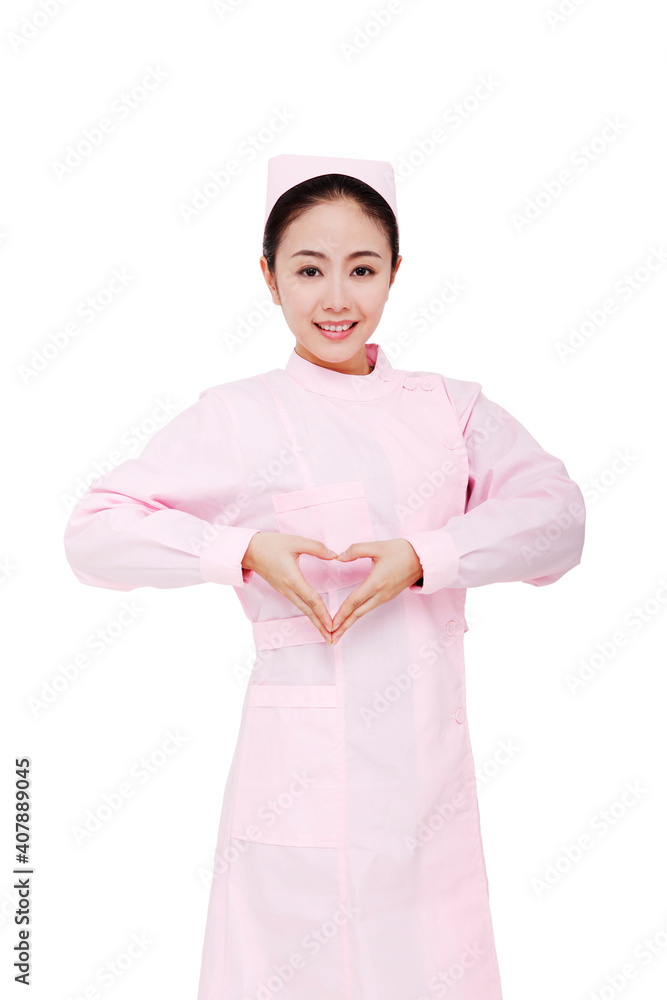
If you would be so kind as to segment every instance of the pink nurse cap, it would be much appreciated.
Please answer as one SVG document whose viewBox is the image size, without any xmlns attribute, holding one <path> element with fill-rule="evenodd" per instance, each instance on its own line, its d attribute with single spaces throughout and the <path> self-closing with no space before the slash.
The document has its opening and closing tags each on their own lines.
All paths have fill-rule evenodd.
<svg viewBox="0 0 667 1000">
<path fill-rule="evenodd" d="M 267 195 L 264 225 L 275 203 L 283 193 L 302 181 L 321 175 L 331 173 L 339 173 L 349 175 L 363 181 L 383 196 L 397 217 L 395 182 L 393 167 L 389 161 L 337 157 L 288 154 L 281 154 L 268 159 Z"/>
</svg>

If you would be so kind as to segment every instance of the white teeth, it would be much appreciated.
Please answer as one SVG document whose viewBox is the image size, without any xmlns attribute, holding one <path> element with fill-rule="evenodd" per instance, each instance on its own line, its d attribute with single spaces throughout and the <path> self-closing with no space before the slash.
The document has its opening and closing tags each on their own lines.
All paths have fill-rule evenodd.
<svg viewBox="0 0 667 1000">
<path fill-rule="evenodd" d="M 336 326 L 317 324 L 320 328 L 329 332 L 341 332 L 345 331 L 355 324 L 350 323 L 349 324 Z"/>
</svg>

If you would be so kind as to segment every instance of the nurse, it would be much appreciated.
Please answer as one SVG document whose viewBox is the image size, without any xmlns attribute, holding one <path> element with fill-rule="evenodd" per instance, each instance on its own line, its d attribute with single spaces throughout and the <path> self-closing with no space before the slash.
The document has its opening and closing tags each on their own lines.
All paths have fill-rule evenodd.
<svg viewBox="0 0 667 1000">
<path fill-rule="evenodd" d="M 293 185 L 313 171 L 336 167 L 345 174 L 359 166 L 341 161 L 317 164 L 315 157 L 279 156 L 271 160 L 266 218 L 280 194 L 284 194 L 265 236 L 261 267 L 274 303 L 282 308 L 283 315 L 298 343 L 295 350 L 300 357 L 327 370 L 352 375 L 368 375 L 371 370 L 364 345 L 376 329 L 402 259 L 398 252 L 398 226 L 394 221 L 389 233 L 382 227 L 380 212 L 374 214 L 349 195 L 323 201 L 314 183 L 308 194 Z M 423 569 L 413 546 L 403 538 L 378 541 L 360 539 L 335 557 L 340 560 L 373 559 L 363 584 L 351 594 L 332 620 L 317 590 L 305 583 L 295 559 L 300 551 L 309 551 L 321 558 L 333 558 L 335 554 L 322 548 L 299 550 L 289 535 L 259 534 L 252 538 L 242 565 L 260 573 L 277 591 L 284 594 L 314 622 L 329 643 L 334 644 L 360 617 L 422 578 Z M 381 166 L 370 164 L 375 185 L 395 205 L 394 175 L 388 163 Z"/>
<path fill-rule="evenodd" d="M 467 723 L 463 642 L 466 588 L 499 582 L 554 583 L 581 561 L 585 520 L 583 496 L 560 459 L 545 451 L 523 425 L 481 391 L 481 384 L 434 372 L 396 369 L 373 337 L 400 265 L 393 170 L 387 161 L 280 154 L 270 159 L 261 272 L 296 341 L 282 368 L 211 386 L 149 441 L 139 458 L 127 461 L 96 481 L 71 514 L 65 533 L 66 557 L 81 583 L 121 590 L 214 583 L 233 586 L 252 627 L 257 654 L 244 699 L 240 727 L 222 802 L 197 1000 L 432 1000 L 502 1000 L 480 829 L 474 764 Z"/>
</svg>

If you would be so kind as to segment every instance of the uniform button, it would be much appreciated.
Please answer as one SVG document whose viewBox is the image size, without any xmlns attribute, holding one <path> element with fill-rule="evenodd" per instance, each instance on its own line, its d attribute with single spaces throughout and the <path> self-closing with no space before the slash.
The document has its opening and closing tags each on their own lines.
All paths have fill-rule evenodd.
<svg viewBox="0 0 667 1000">
<path fill-rule="evenodd" d="M 457 623 L 455 620 L 451 620 L 446 623 L 445 629 L 446 633 L 451 636 L 455 634 Z"/>
<path fill-rule="evenodd" d="M 407 389 L 412 390 L 416 388 L 418 383 L 415 378 L 408 377 L 404 381 L 404 387 Z"/>
<path fill-rule="evenodd" d="M 420 383 L 422 389 L 427 390 L 432 390 L 434 387 L 434 383 L 432 379 L 427 377 L 422 379 Z"/>
<path fill-rule="evenodd" d="M 379 376 L 383 381 L 388 382 L 392 381 L 395 376 L 393 371 L 389 370 L 383 370 L 379 372 Z"/>
<path fill-rule="evenodd" d="M 464 708 L 458 707 L 454 714 L 454 717 L 457 723 L 463 724 L 466 718 Z"/>
</svg>

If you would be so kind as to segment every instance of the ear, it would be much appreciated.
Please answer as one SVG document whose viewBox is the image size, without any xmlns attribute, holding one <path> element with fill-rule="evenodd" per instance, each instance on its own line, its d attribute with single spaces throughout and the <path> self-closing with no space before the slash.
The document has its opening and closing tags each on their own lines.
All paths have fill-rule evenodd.
<svg viewBox="0 0 667 1000">
<path fill-rule="evenodd" d="M 273 276 L 269 270 L 268 263 L 266 258 L 263 254 L 259 260 L 264 279 L 270 292 L 274 304 L 281 305 L 274 274 Z"/>
<path fill-rule="evenodd" d="M 401 263 L 403 258 L 400 254 L 397 259 L 396 267 L 393 273 L 389 284 L 389 288 L 391 288 L 393 284 L 399 269 Z"/>
</svg>

